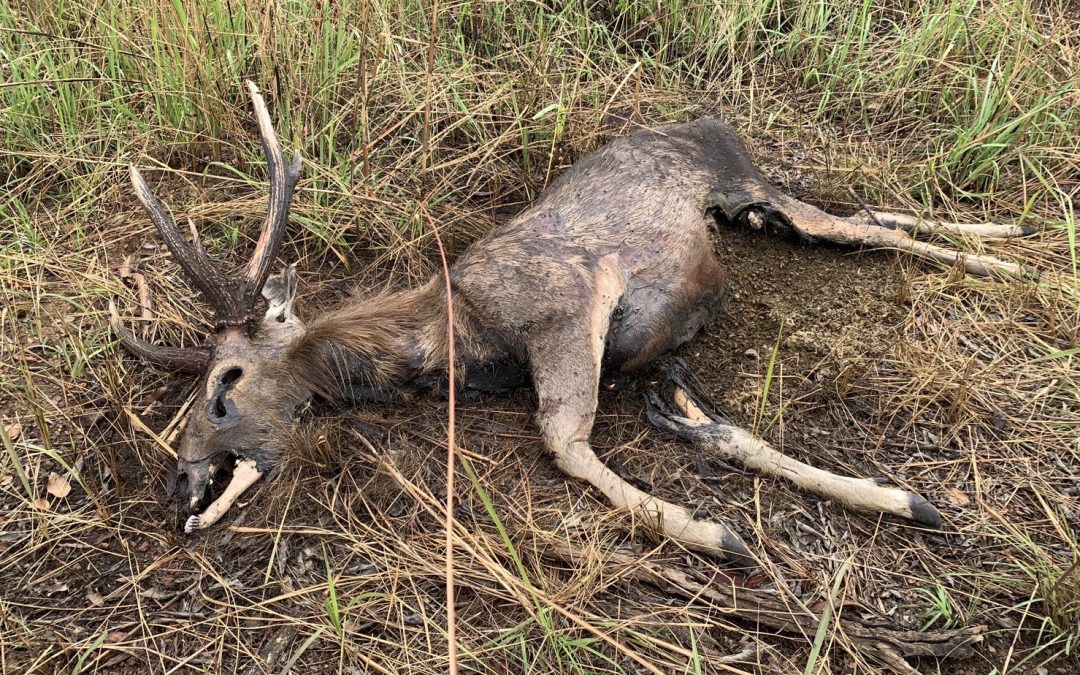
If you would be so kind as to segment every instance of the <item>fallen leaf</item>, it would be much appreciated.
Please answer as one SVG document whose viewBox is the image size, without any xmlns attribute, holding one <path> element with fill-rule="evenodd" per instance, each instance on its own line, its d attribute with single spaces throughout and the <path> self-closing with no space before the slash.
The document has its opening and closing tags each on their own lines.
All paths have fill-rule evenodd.
<svg viewBox="0 0 1080 675">
<path fill-rule="evenodd" d="M 90 604 L 96 607 L 100 607 L 104 604 L 104 600 L 103 596 L 99 593 L 95 591 L 89 591 L 87 595 L 88 600 Z"/>
<path fill-rule="evenodd" d="M 45 595 L 50 596 L 55 594 L 67 592 L 69 588 L 68 584 L 62 582 L 58 582 L 52 586 L 44 591 Z"/>
<path fill-rule="evenodd" d="M 960 507 L 969 505 L 971 501 L 967 494 L 960 490 L 955 488 L 946 488 L 945 492 L 950 502 L 955 506 Z"/>
<path fill-rule="evenodd" d="M 14 423 L 3 428 L 5 433 L 11 442 L 15 442 L 20 438 L 23 428 L 21 424 L 18 423 Z"/>
<path fill-rule="evenodd" d="M 588 529 L 590 526 L 581 513 L 576 512 L 563 519 L 563 526 L 570 529 Z"/>
<path fill-rule="evenodd" d="M 176 594 L 162 590 L 164 589 L 153 587 L 142 591 L 141 596 L 151 599 L 163 600 L 171 597 Z"/>
<path fill-rule="evenodd" d="M 116 630 L 109 633 L 107 637 L 107 643 L 117 643 L 126 640 L 132 631 L 128 630 Z"/>
<path fill-rule="evenodd" d="M 756 573 L 744 577 L 742 581 L 736 585 L 744 588 L 753 589 L 758 588 L 771 581 L 773 579 L 766 574 Z"/>
<path fill-rule="evenodd" d="M 67 478 L 55 472 L 50 472 L 47 481 L 46 488 L 49 494 L 61 499 L 66 497 L 71 491 L 71 485 Z"/>
<path fill-rule="evenodd" d="M 50 507 L 49 503 L 45 498 L 39 497 L 32 500 L 32 504 L 39 509 L 45 511 L 49 511 Z"/>
</svg>

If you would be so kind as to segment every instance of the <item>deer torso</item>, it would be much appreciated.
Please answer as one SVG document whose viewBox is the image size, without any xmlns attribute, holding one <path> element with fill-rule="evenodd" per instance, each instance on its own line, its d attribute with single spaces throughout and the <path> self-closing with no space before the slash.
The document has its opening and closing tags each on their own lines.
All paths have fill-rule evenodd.
<svg viewBox="0 0 1080 675">
<path fill-rule="evenodd" d="M 579 310 L 594 296 L 593 274 L 601 260 L 616 267 L 625 281 L 606 330 L 603 369 L 609 375 L 630 374 L 691 338 L 720 306 L 724 276 L 712 248 L 716 217 L 734 220 L 745 207 L 763 200 L 760 180 L 738 135 L 718 120 L 707 119 L 638 132 L 615 140 L 581 159 L 552 183 L 532 206 L 473 244 L 450 270 L 458 324 L 456 351 L 462 365 L 464 391 L 502 393 L 529 384 L 528 343 L 564 323 L 579 321 Z M 350 343 L 349 331 L 362 333 L 366 344 L 380 344 L 376 336 L 367 336 L 375 322 L 400 332 L 383 355 L 354 356 L 349 367 L 335 370 L 353 375 L 341 395 L 352 400 L 384 399 L 401 386 L 435 386 L 445 378 L 445 298 L 440 277 L 417 290 L 355 301 L 315 322 L 307 337 Z M 371 360 L 399 360 L 391 377 L 371 377 Z M 402 317 L 387 318 L 397 307 L 404 308 Z M 324 337 L 320 324 L 333 334 Z"/>
<path fill-rule="evenodd" d="M 707 119 L 650 131 L 640 131 L 614 141 L 582 159 L 549 186 L 534 205 L 471 246 L 451 271 L 454 291 L 474 322 L 492 334 L 514 356 L 522 359 L 530 335 L 549 330 L 556 323 L 576 320 L 576 310 L 595 292 L 590 283 L 594 267 L 605 257 L 618 267 L 627 283 L 612 315 L 605 345 L 604 370 L 614 375 L 632 372 L 692 337 L 719 305 L 724 276 L 713 252 L 712 234 L 719 195 L 743 192 L 735 187 L 742 179 L 756 176 L 740 140 L 726 125 Z M 734 201 L 751 203 L 749 195 Z"/>
</svg>

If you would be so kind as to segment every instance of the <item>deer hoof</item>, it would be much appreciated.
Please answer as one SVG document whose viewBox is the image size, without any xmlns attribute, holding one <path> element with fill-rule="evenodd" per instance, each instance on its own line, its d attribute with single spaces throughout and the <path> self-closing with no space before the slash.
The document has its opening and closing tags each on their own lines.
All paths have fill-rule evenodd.
<svg viewBox="0 0 1080 675">
<path fill-rule="evenodd" d="M 916 494 L 909 494 L 909 507 L 911 514 L 911 519 L 915 522 L 926 527 L 934 529 L 941 529 L 943 522 L 940 512 L 929 502 L 924 498 Z"/>
<path fill-rule="evenodd" d="M 723 557 L 730 562 L 733 566 L 741 568 L 757 568 L 757 564 L 746 545 L 739 536 L 733 533 L 728 533 L 722 538 L 721 547 L 723 553 Z"/>
</svg>

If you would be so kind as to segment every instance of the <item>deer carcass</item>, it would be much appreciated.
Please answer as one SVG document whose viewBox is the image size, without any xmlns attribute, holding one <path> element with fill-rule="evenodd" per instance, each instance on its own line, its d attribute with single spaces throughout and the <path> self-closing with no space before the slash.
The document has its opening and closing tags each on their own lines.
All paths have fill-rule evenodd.
<svg viewBox="0 0 1080 675">
<path fill-rule="evenodd" d="M 914 239 L 920 231 L 956 230 L 998 237 L 1024 233 L 1019 227 L 930 223 L 895 214 L 864 213 L 848 218 L 835 217 L 779 192 L 758 173 L 737 133 L 719 120 L 704 120 L 635 131 L 586 156 L 552 182 L 533 205 L 473 244 L 450 269 L 457 361 L 463 373 L 456 387 L 498 393 L 531 383 L 537 397 L 537 421 L 547 449 L 562 472 L 593 485 L 614 505 L 632 510 L 639 521 L 694 549 L 737 558 L 748 553 L 740 538 L 726 525 L 694 518 L 688 509 L 659 499 L 629 484 L 597 458 L 589 444 L 602 374 L 621 376 L 637 372 L 693 337 L 714 313 L 723 290 L 723 274 L 711 244 L 718 224 L 788 232 L 813 240 L 896 249 L 963 267 L 972 274 L 1024 274 L 1026 269 L 988 256 L 962 254 Z M 269 209 L 251 261 L 234 277 L 213 266 L 195 235 L 190 243 L 133 165 L 130 170 L 135 191 L 178 264 L 216 312 L 216 330 L 206 350 L 165 348 L 140 341 L 114 317 L 113 326 L 126 348 L 155 365 L 206 374 L 178 448 L 181 495 L 190 514 L 184 526 L 188 532 L 209 526 L 222 517 L 239 494 L 280 462 L 287 446 L 287 431 L 302 407 L 315 397 L 360 403 L 443 380 L 448 366 L 447 291 L 441 275 L 419 287 L 346 302 L 305 322 L 293 310 L 297 278 L 291 266 L 270 277 L 301 166 L 298 154 L 286 162 L 261 95 L 247 83 L 267 158 L 270 186 Z M 649 403 L 653 421 L 720 454 L 856 509 L 887 512 L 933 528 L 940 524 L 939 512 L 921 496 L 869 480 L 839 476 L 790 459 L 707 409 L 676 373 Z M 232 478 L 222 494 L 211 501 L 210 485 L 216 472 L 232 465 Z"/>
</svg>

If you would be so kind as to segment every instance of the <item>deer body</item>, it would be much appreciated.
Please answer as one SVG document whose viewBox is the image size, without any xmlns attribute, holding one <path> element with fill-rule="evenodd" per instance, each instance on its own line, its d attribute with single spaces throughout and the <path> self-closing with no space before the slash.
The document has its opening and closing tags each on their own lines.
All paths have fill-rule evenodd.
<svg viewBox="0 0 1080 675">
<path fill-rule="evenodd" d="M 468 313 L 526 358 L 535 336 L 582 325 L 583 314 L 603 287 L 598 299 L 614 307 L 602 328 L 604 335 L 603 367 L 611 373 L 626 374 L 639 370 L 658 356 L 693 336 L 717 306 L 723 284 L 722 272 L 711 248 L 711 195 L 730 174 L 752 170 L 730 160 L 747 155 L 722 151 L 723 139 L 741 145 L 728 128 L 713 119 L 666 127 L 659 132 L 639 131 L 609 144 L 586 157 L 552 183 L 532 207 L 472 246 L 452 269 L 451 280 Z"/>
<path fill-rule="evenodd" d="M 843 243 L 901 247 L 923 257 L 963 262 L 970 273 L 1017 272 L 1016 267 L 987 256 L 966 256 L 915 240 L 905 231 L 914 219 L 879 213 L 840 219 L 779 193 L 756 171 L 738 134 L 716 119 L 632 132 L 582 159 L 553 182 L 530 208 L 473 244 L 450 270 L 457 353 L 464 376 L 456 385 L 468 391 L 502 392 L 531 383 L 537 396 L 537 419 L 546 447 L 562 471 L 599 489 L 615 506 L 629 509 L 642 523 L 693 548 L 743 559 L 749 553 L 739 537 L 724 525 L 695 519 L 686 508 L 657 499 L 627 483 L 599 460 L 588 444 L 602 374 L 629 375 L 691 338 L 720 306 L 724 278 L 711 244 L 717 223 L 746 225 Z M 133 167 L 135 189 L 176 259 L 219 313 L 212 353 L 162 348 L 139 341 L 113 317 L 116 331 L 132 352 L 159 364 L 206 373 L 203 395 L 194 407 L 178 451 L 182 493 L 192 514 L 186 530 L 206 528 L 222 516 L 240 493 L 277 464 L 286 448 L 286 431 L 299 409 L 315 396 L 353 401 L 385 400 L 397 390 L 445 382 L 448 362 L 446 292 L 441 276 L 416 289 L 349 301 L 304 324 L 292 310 L 297 282 L 292 267 L 270 278 L 269 269 L 282 237 L 300 160 L 286 166 L 261 97 L 249 82 L 271 175 L 270 209 L 251 263 L 231 284 L 212 267 L 197 240 L 189 244 Z M 653 394 L 649 416 L 656 424 L 752 468 L 784 478 L 855 508 L 889 512 L 932 527 L 941 524 L 937 511 L 920 496 L 871 481 L 838 476 L 788 458 L 710 411 L 676 373 L 667 384 L 669 402 Z M 230 483 L 215 501 L 209 488 L 216 472 L 231 459 L 237 466 Z M 257 291 L 268 301 L 265 315 L 256 323 L 254 308 Z M 982 227 L 934 224 L 938 229 Z M 994 236 L 1014 231 L 994 225 Z"/>
<path fill-rule="evenodd" d="M 719 304 L 723 282 L 722 270 L 712 252 L 710 198 L 721 174 L 709 166 L 706 133 L 731 131 L 716 120 L 703 120 L 666 128 L 663 135 L 644 131 L 615 141 L 586 158 L 552 184 L 532 207 L 473 244 L 451 269 L 452 294 L 459 325 L 457 351 L 463 364 L 465 390 L 498 393 L 529 384 L 530 345 L 538 335 L 582 326 L 584 311 L 600 284 L 606 284 L 614 306 L 604 329 L 603 372 L 629 375 L 693 336 Z M 391 379 L 391 388 L 445 377 L 445 297 L 441 277 L 420 288 L 347 303 L 317 319 L 293 348 L 293 353 L 322 349 L 352 360 L 343 366 L 331 359 L 316 369 L 327 376 L 317 389 L 330 390 L 352 400 L 381 399 L 390 394 L 370 384 Z M 370 374 L 370 361 L 399 364 L 388 374 Z M 371 330 L 380 323 L 387 333 L 376 339 Z M 349 377 L 335 387 L 333 377 Z"/>
</svg>

